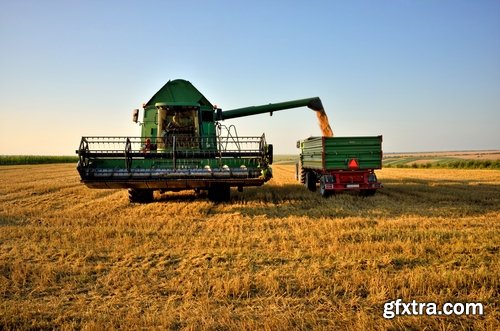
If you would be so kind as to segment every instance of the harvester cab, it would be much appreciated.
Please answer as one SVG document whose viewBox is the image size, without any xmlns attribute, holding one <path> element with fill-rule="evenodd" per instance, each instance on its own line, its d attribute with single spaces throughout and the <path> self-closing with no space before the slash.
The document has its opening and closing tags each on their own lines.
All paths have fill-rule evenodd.
<svg viewBox="0 0 500 331">
<path fill-rule="evenodd" d="M 179 79 L 167 82 L 143 107 L 143 121 L 139 122 L 139 110 L 133 110 L 133 121 L 141 125 L 141 137 L 82 137 L 77 153 L 79 157 L 78 169 L 83 183 L 92 188 L 128 188 L 130 202 L 150 202 L 153 198 L 153 191 L 176 191 L 190 189 L 197 191 L 206 190 L 211 201 L 227 201 L 230 197 L 230 187 L 237 187 L 240 192 L 246 186 L 260 186 L 271 178 L 272 145 L 267 143 L 264 135 L 253 137 L 239 137 L 234 126 L 225 126 L 222 121 L 234 118 L 306 106 L 314 110 L 322 109 L 321 101 L 318 97 L 278 103 L 223 111 L 212 104 L 188 81 Z"/>
</svg>

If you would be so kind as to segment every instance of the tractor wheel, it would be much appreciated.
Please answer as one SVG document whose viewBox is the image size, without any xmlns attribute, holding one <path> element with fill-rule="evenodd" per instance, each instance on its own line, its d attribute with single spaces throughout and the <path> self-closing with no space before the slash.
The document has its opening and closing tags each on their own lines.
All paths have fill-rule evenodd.
<svg viewBox="0 0 500 331">
<path fill-rule="evenodd" d="M 308 190 L 312 191 L 310 192 L 315 192 L 316 190 L 316 184 L 317 180 L 316 175 L 315 173 L 311 171 L 307 171 L 305 175 L 305 184 Z"/>
<path fill-rule="evenodd" d="M 153 190 L 147 189 L 137 189 L 129 188 L 128 191 L 129 197 L 129 201 L 133 203 L 148 203 L 153 201 Z"/>
<path fill-rule="evenodd" d="M 220 184 L 218 185 L 214 185 L 208 189 L 208 197 L 210 201 L 218 203 L 221 202 L 226 202 L 230 201 L 230 186 L 226 184 Z"/>
</svg>

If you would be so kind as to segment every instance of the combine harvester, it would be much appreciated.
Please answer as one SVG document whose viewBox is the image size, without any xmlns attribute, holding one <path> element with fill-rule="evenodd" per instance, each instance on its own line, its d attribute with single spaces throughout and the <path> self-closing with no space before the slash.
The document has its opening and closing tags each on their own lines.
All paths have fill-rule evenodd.
<svg viewBox="0 0 500 331">
<path fill-rule="evenodd" d="M 273 146 L 267 143 L 264 135 L 255 137 L 239 137 L 233 125 L 227 127 L 219 122 L 225 120 L 264 113 L 272 113 L 276 111 L 306 106 L 316 111 L 323 111 L 321 100 L 317 97 L 259 106 L 255 106 L 223 111 L 212 104 L 187 80 L 173 80 L 164 85 L 143 107 L 143 121 L 139 122 L 139 109 L 133 111 L 133 121 L 141 124 L 141 137 L 82 137 L 77 153 L 79 157 L 77 169 L 84 184 L 91 188 L 110 189 L 127 188 L 130 202 L 149 202 L 153 200 L 153 193 L 156 189 L 161 192 L 193 189 L 197 192 L 208 190 L 208 199 L 218 202 L 230 200 L 230 187 L 237 187 L 239 192 L 246 186 L 261 186 L 272 177 L 271 165 L 273 160 Z"/>
</svg>

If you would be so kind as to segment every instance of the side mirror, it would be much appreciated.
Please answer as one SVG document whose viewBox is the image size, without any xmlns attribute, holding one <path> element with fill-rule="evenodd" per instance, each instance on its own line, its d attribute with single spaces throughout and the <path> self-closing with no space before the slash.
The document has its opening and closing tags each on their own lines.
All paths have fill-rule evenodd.
<svg viewBox="0 0 500 331">
<path fill-rule="evenodd" d="M 134 109 L 132 112 L 132 121 L 135 123 L 139 122 L 138 121 L 139 113 L 139 109 Z"/>
<path fill-rule="evenodd" d="M 273 146 L 272 144 L 268 144 L 267 147 L 267 155 L 269 164 L 272 164 L 273 162 Z"/>
</svg>

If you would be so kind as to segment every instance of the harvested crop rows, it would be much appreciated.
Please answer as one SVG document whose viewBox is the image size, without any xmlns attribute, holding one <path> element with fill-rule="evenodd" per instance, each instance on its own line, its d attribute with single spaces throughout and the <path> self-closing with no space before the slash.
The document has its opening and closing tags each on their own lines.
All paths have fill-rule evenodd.
<svg viewBox="0 0 500 331">
<path fill-rule="evenodd" d="M 387 169 L 377 172 L 385 188 L 369 199 L 346 193 L 325 199 L 296 184 L 293 165 L 274 165 L 275 178 L 263 187 L 246 189 L 241 193 L 232 190 L 231 203 L 215 204 L 191 192 L 171 193 L 155 196 L 155 202 L 147 205 L 129 204 L 125 190 L 90 190 L 80 184 L 74 165 L 0 166 L 0 329 L 54 328 L 77 329 L 127 328 L 214 329 L 371 329 L 375 328 L 496 329 L 500 327 L 499 293 L 500 255 L 500 170 Z M 401 316 L 388 320 L 382 317 L 384 302 L 398 298 L 423 302 L 483 302 L 486 310 L 483 316 Z"/>
</svg>

